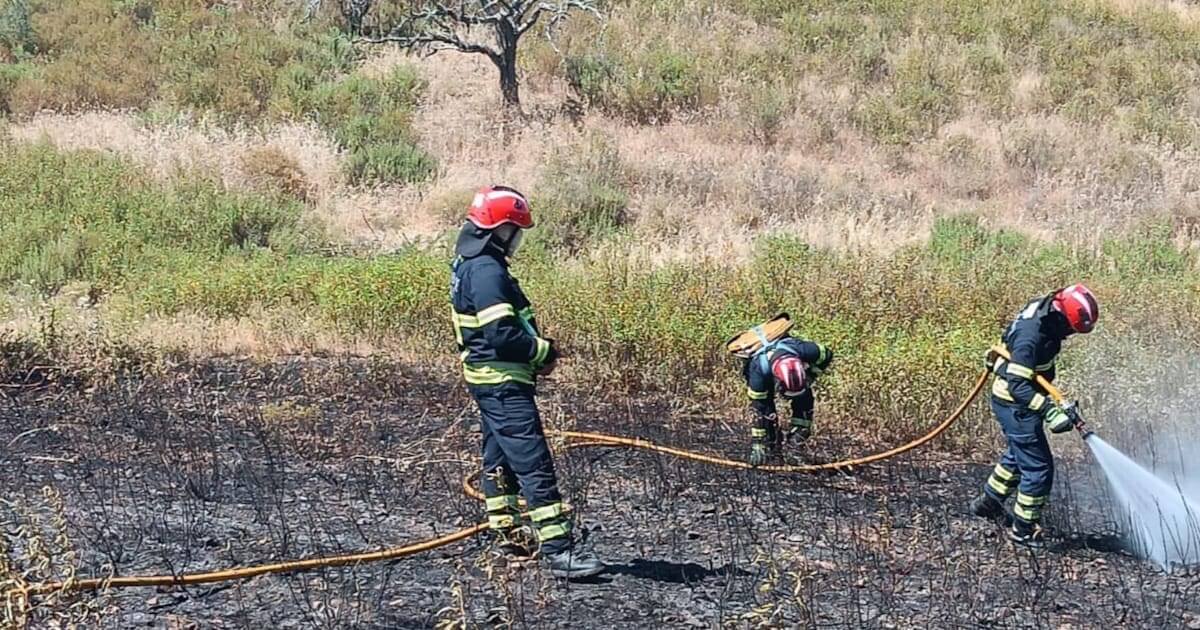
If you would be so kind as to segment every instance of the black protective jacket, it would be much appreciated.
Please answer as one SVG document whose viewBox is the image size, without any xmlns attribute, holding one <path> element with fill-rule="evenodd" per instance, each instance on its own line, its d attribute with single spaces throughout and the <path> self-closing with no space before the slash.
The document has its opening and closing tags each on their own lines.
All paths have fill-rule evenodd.
<svg viewBox="0 0 1200 630">
<path fill-rule="evenodd" d="M 463 227 L 456 249 L 458 255 L 452 264 L 451 289 L 452 315 L 460 357 L 464 364 L 464 378 L 470 385 L 494 385 L 510 381 L 531 385 L 535 383 L 537 370 L 557 359 L 558 354 L 551 341 L 540 336 L 532 306 L 515 279 L 509 272 L 507 260 L 502 251 L 490 241 L 490 233 L 468 223 Z"/>
<path fill-rule="evenodd" d="M 1054 380 L 1056 369 L 1056 360 L 1065 339 L 1071 332 L 1066 318 L 1052 307 L 1054 293 L 1028 303 L 1008 327 L 1001 340 L 1011 356 L 1011 362 L 999 357 L 992 366 L 996 376 L 992 389 L 992 397 L 1000 403 L 1030 410 L 1044 417 L 1053 406 L 1046 393 L 1036 382 L 1036 376 L 1041 376 L 1050 381 Z"/>
</svg>

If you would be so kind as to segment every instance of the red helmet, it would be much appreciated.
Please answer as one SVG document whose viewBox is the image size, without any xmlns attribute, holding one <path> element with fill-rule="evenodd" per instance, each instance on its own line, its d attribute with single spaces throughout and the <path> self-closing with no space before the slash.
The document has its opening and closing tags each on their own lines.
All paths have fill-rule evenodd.
<svg viewBox="0 0 1200 630">
<path fill-rule="evenodd" d="M 473 224 L 482 229 L 492 229 L 506 223 L 511 223 L 522 229 L 528 229 L 534 226 L 527 199 L 515 189 L 503 186 L 490 186 L 482 189 L 476 194 L 469 208 L 467 217 Z"/>
<path fill-rule="evenodd" d="M 1096 298 L 1088 288 L 1081 284 L 1075 284 L 1059 291 L 1053 298 L 1053 308 L 1064 315 L 1072 329 L 1078 333 L 1088 333 L 1094 328 L 1099 316 L 1099 307 Z"/>
<path fill-rule="evenodd" d="M 783 356 L 774 360 L 771 367 L 774 375 L 780 386 L 781 393 L 788 397 L 794 396 L 804 391 L 806 384 L 806 364 L 794 356 Z"/>
</svg>

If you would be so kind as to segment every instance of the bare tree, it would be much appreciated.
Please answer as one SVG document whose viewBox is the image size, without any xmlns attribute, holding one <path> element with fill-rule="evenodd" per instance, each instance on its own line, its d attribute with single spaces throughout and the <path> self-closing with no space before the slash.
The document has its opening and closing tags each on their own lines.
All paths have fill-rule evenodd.
<svg viewBox="0 0 1200 630">
<path fill-rule="evenodd" d="M 406 8 L 393 26 L 380 30 L 382 34 L 365 40 L 374 43 L 393 42 L 404 48 L 425 54 L 448 50 L 485 55 L 498 68 L 501 91 L 505 105 L 512 111 L 519 111 L 520 101 L 517 68 L 517 49 L 519 40 L 546 15 L 551 29 L 573 11 L 583 11 L 598 17 L 597 0 L 408 0 Z M 380 0 L 377 4 L 402 4 L 396 0 Z"/>
</svg>

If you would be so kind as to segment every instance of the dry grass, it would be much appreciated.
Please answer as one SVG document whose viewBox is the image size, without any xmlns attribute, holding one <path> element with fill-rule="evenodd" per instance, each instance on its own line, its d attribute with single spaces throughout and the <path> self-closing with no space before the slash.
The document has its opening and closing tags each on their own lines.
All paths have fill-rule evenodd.
<svg viewBox="0 0 1200 630">
<path fill-rule="evenodd" d="M 805 74 L 791 84 L 765 85 L 762 90 L 779 90 L 783 99 L 756 105 L 747 95 L 760 88 L 729 82 L 718 87 L 725 97 L 719 106 L 666 124 L 640 126 L 597 112 L 567 117 L 560 110 L 570 91 L 555 75 L 559 58 L 545 45 L 530 47 L 523 95 L 529 119 L 518 128 L 506 127 L 498 109 L 495 69 L 483 57 L 446 53 L 420 60 L 382 47 L 360 65 L 359 73 L 382 77 L 398 63 L 416 63 L 429 87 L 415 123 L 420 142 L 442 165 L 431 183 L 363 190 L 345 186 L 334 144 L 312 125 L 275 125 L 261 131 L 227 131 L 202 125 L 147 126 L 121 114 L 42 115 L 12 127 L 13 136 L 26 142 L 44 137 L 62 147 L 108 150 L 127 155 L 166 177 L 182 170 L 210 172 L 232 188 L 254 187 L 263 174 L 244 166 L 269 153 L 277 164 L 295 164 L 270 178 L 310 203 L 336 240 L 388 250 L 433 238 L 457 224 L 463 199 L 479 185 L 502 181 L 535 194 L 549 156 L 558 147 L 576 145 L 589 134 L 599 134 L 617 149 L 630 174 L 624 184 L 634 238 L 619 247 L 652 262 L 686 259 L 699 251 L 733 262 L 745 260 L 755 236 L 786 231 L 822 248 L 887 252 L 925 237 L 935 216 L 966 211 L 1034 236 L 1094 244 L 1105 231 L 1122 229 L 1150 215 L 1192 216 L 1200 163 L 1195 153 L 1137 144 L 1115 131 L 1038 111 L 1043 77 L 1031 68 L 1011 78 L 1012 115 L 1002 121 L 983 111 L 961 112 L 930 137 L 903 148 L 883 147 L 847 124 L 861 97 L 851 88 Z M 701 57 L 770 55 L 782 34 L 729 11 L 708 16 L 719 34 L 701 46 Z M 608 36 L 628 35 L 643 42 L 652 17 L 645 7 L 615 8 Z M 692 17 L 662 23 L 664 42 L 681 42 Z M 1142 0 L 1123 0 L 1115 4 L 1126 13 L 1145 9 Z M 1171 9 L 1189 23 L 1195 9 L 1171 2 Z M 584 21 L 572 21 L 567 30 L 593 28 Z"/>
</svg>

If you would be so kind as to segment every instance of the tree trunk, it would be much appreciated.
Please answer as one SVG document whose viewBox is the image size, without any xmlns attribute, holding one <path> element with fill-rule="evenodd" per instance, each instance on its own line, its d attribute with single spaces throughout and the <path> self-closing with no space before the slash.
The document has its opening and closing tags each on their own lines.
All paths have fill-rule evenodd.
<svg viewBox="0 0 1200 630">
<path fill-rule="evenodd" d="M 519 36 L 508 24 L 501 23 L 497 27 L 497 33 L 501 51 L 493 60 L 499 71 L 500 86 L 504 105 L 510 114 L 520 113 L 519 81 L 517 74 L 517 48 Z"/>
<path fill-rule="evenodd" d="M 499 66 L 500 76 L 500 86 L 504 104 L 506 108 L 515 111 L 520 111 L 519 84 L 517 74 L 515 59 L 505 61 Z"/>
</svg>

